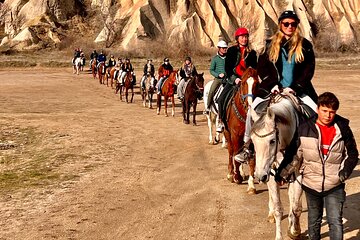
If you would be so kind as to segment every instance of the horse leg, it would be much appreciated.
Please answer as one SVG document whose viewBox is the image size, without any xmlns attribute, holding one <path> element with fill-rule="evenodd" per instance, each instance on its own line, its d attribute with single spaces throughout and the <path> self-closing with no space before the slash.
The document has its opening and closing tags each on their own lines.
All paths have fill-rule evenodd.
<svg viewBox="0 0 360 240">
<path fill-rule="evenodd" d="M 152 103 L 153 93 L 149 93 L 148 91 L 148 97 L 149 105 L 149 109 L 150 109 L 154 108 L 152 107 Z"/>
<path fill-rule="evenodd" d="M 196 126 L 196 114 L 197 100 L 195 100 L 193 104 L 193 125 Z"/>
<path fill-rule="evenodd" d="M 134 90 L 132 86 L 131 91 L 131 95 L 132 93 L 131 100 L 131 104 L 133 102 L 134 94 Z"/>
<path fill-rule="evenodd" d="M 172 117 L 175 117 L 175 99 L 174 94 L 171 98 L 172 106 Z"/>
<path fill-rule="evenodd" d="M 256 190 L 254 180 L 255 164 L 255 159 L 250 159 L 249 162 L 249 173 L 248 186 L 247 193 L 251 195 L 254 194 L 256 194 Z"/>
<path fill-rule="evenodd" d="M 212 131 L 212 127 L 213 125 L 212 120 L 211 118 L 213 113 L 210 111 L 207 115 L 206 113 L 207 120 L 209 131 L 209 144 L 213 145 L 214 143 L 215 145 L 216 139 L 216 135 L 215 138 L 215 142 L 213 139 Z"/>
<path fill-rule="evenodd" d="M 168 117 L 167 110 L 167 105 L 168 97 L 166 96 L 164 96 L 164 113 L 166 117 Z"/>
<path fill-rule="evenodd" d="M 142 93 L 141 94 L 143 103 L 143 107 L 146 107 L 146 99 L 147 95 L 146 97 L 146 91 L 140 90 Z"/>
<path fill-rule="evenodd" d="M 283 210 L 281 201 L 280 196 L 280 190 L 279 185 L 275 182 L 274 177 L 270 177 L 269 181 L 267 183 L 269 194 L 269 213 L 268 218 L 269 222 L 273 222 L 273 220 L 275 220 L 276 228 L 276 235 L 275 239 L 278 240 L 282 240 L 283 238 L 282 237 L 281 222 L 283 214 Z"/>
<path fill-rule="evenodd" d="M 159 94 L 157 94 L 157 115 L 161 114 L 160 113 L 161 107 L 161 95 Z"/>
<path fill-rule="evenodd" d="M 239 134 L 238 133 L 234 134 L 230 133 L 231 137 L 233 153 L 234 157 L 240 150 L 240 144 L 239 139 L 243 139 L 243 136 L 239 136 Z M 234 172 L 234 182 L 241 184 L 243 180 L 243 176 L 240 173 L 240 166 L 242 165 L 233 158 Z M 228 123 L 230 126 L 230 121 Z"/>
<path fill-rule="evenodd" d="M 232 184 L 234 181 L 234 173 L 233 156 L 233 147 L 232 145 L 230 132 L 229 132 L 226 130 L 225 129 L 224 134 L 229 144 L 228 145 L 228 169 L 227 178 Z"/>
<path fill-rule="evenodd" d="M 297 239 L 301 235 L 300 218 L 302 211 L 302 198 L 301 200 L 302 193 L 302 189 L 300 184 L 302 181 L 302 177 L 301 175 L 297 177 L 296 181 L 289 183 L 288 191 L 289 201 L 290 208 L 289 211 L 288 219 L 289 223 L 287 235 L 291 238 L 293 239 Z"/>
</svg>

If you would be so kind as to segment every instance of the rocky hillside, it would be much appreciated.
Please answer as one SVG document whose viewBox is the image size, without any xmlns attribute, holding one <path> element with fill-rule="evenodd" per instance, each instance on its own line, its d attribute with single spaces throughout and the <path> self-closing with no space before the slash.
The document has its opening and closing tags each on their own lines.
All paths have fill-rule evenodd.
<svg viewBox="0 0 360 240">
<path fill-rule="evenodd" d="M 278 15 L 285 9 L 292 9 L 296 11 L 301 20 L 301 28 L 305 37 L 313 41 L 316 46 L 336 50 L 343 46 L 356 46 L 360 37 L 360 0 L 208 0 L 6 0 L 1 3 L 1 22 L 3 29 L 1 46 L 20 50 L 25 49 L 54 48 L 58 47 L 62 44 L 71 45 L 75 40 L 72 36 L 76 34 L 94 43 L 107 47 L 119 47 L 125 50 L 143 48 L 155 42 L 160 43 L 164 46 L 179 46 L 183 48 L 212 48 L 220 38 L 233 42 L 233 33 L 239 26 L 246 27 L 250 30 L 250 41 L 255 49 L 261 49 L 265 39 L 273 34 L 276 28 Z"/>
</svg>

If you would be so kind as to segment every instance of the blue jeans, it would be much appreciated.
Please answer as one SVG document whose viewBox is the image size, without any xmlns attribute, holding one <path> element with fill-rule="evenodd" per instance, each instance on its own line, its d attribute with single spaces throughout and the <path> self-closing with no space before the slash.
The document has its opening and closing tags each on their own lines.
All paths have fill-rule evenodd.
<svg viewBox="0 0 360 240">
<path fill-rule="evenodd" d="M 342 219 L 343 209 L 344 201 L 345 203 L 346 194 L 343 187 L 332 192 L 325 196 L 317 196 L 305 191 L 308 209 L 308 232 L 310 240 L 320 240 L 321 238 L 320 229 L 321 231 L 321 224 L 323 213 L 323 209 L 325 206 L 326 212 L 327 222 L 329 226 L 329 232 L 330 240 L 343 240 L 343 224 Z"/>
</svg>

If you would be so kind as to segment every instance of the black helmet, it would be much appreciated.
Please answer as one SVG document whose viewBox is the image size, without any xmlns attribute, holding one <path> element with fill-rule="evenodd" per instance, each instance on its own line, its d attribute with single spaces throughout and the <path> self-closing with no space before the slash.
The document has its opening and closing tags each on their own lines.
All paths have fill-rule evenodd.
<svg viewBox="0 0 360 240">
<path fill-rule="evenodd" d="M 185 60 L 189 60 L 191 63 L 191 57 L 187 56 L 185 59 Z"/>
<path fill-rule="evenodd" d="M 128 58 L 125 59 L 126 61 L 130 61 L 130 59 Z"/>
<path fill-rule="evenodd" d="M 169 62 L 169 58 L 165 57 L 167 58 L 164 58 L 164 62 Z"/>
<path fill-rule="evenodd" d="M 289 18 L 293 19 L 299 23 L 300 21 L 300 20 L 295 12 L 291 10 L 287 10 L 283 12 L 280 16 L 278 20 L 279 24 L 283 19 Z"/>
</svg>

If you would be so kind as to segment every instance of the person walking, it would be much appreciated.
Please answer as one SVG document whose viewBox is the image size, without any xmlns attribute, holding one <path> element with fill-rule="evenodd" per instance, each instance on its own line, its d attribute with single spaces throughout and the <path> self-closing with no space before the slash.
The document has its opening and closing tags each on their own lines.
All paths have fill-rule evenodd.
<svg viewBox="0 0 360 240">
<path fill-rule="evenodd" d="M 299 127 L 297 142 L 297 153 L 289 164 L 285 165 L 281 164 L 276 174 L 276 180 L 281 183 L 299 166 L 299 171 L 302 176 L 302 188 L 305 192 L 308 209 L 308 232 L 310 240 L 321 240 L 321 226 L 323 214 L 323 208 L 325 208 L 327 221 L 329 228 L 329 232 L 330 240 L 343 240 L 343 208 L 346 197 L 345 186 L 345 182 L 349 178 L 359 159 L 359 155 L 353 133 L 349 125 L 349 120 L 336 114 L 339 108 L 339 100 L 332 92 L 325 92 L 318 97 L 317 108 L 317 115 L 303 123 Z"/>
</svg>

